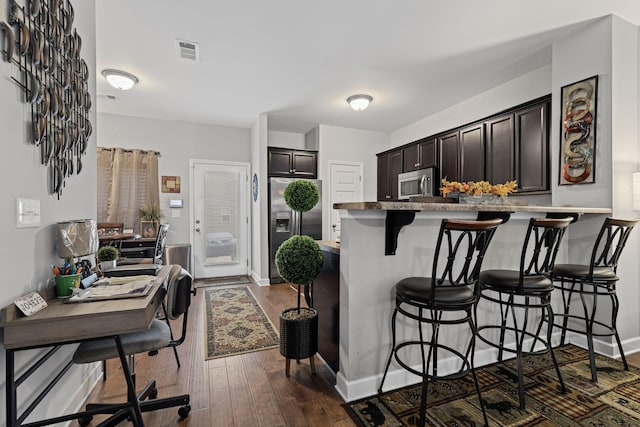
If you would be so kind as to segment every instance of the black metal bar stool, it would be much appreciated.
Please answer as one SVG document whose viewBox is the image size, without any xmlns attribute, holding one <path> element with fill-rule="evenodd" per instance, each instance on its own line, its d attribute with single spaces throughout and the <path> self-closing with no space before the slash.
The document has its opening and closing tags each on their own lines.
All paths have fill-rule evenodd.
<svg viewBox="0 0 640 427">
<path fill-rule="evenodd" d="M 546 317 L 553 320 L 553 311 L 551 305 L 551 294 L 554 288 L 550 275 L 564 233 L 573 218 L 552 219 L 530 218 L 521 254 L 519 270 L 508 270 L 496 269 L 481 271 L 478 282 L 479 296 L 476 306 L 476 320 L 478 306 L 482 300 L 499 305 L 501 318 L 499 325 L 478 325 L 477 332 L 480 340 L 498 349 L 498 360 L 502 362 L 503 352 L 516 353 L 518 376 L 518 389 L 520 408 L 525 409 L 525 396 L 522 365 L 522 356 L 528 354 L 540 354 L 550 351 L 561 387 L 561 392 L 565 392 L 564 384 L 551 344 L 552 327 L 547 328 L 546 340 L 540 337 L 540 331 Z M 536 329 L 534 333 L 529 322 L 530 310 L 541 310 L 541 316 L 532 322 Z M 515 345 L 504 341 L 508 331 L 514 334 Z M 525 338 L 533 339 L 531 349 L 527 351 L 523 350 Z M 535 349 L 537 341 L 544 347 Z M 498 341 L 493 340 L 499 330 Z M 517 308 L 522 317 L 515 314 Z"/>
<path fill-rule="evenodd" d="M 606 218 L 595 242 L 589 264 L 559 264 L 554 267 L 552 276 L 556 289 L 562 291 L 563 314 L 556 314 L 562 317 L 562 323 L 554 325 L 562 328 L 561 344 L 565 343 L 566 331 L 586 334 L 589 353 L 592 381 L 597 384 L 597 373 L 593 340 L 593 336 L 614 336 L 625 368 L 628 371 L 628 366 L 616 326 L 619 302 L 616 292 L 616 284 L 619 279 L 616 273 L 619 259 L 630 233 L 638 221 Z M 600 297 L 608 297 L 612 303 L 610 324 L 596 320 L 597 302 Z M 582 312 L 571 312 L 571 303 L 574 295 L 579 295 L 582 305 Z M 579 320 L 580 325 L 572 325 L 568 323 L 569 319 Z M 601 327 L 600 331 L 594 332 L 594 325 Z"/>
<path fill-rule="evenodd" d="M 484 255 L 498 225 L 503 221 L 499 219 L 482 221 L 444 220 L 441 224 L 435 251 L 431 277 L 409 277 L 398 282 L 395 287 L 396 295 L 396 303 L 392 318 L 392 347 L 379 389 L 380 394 L 393 357 L 405 369 L 422 378 L 422 389 L 420 415 L 420 426 L 424 426 L 426 421 L 427 386 L 430 380 L 459 378 L 471 371 L 486 425 L 488 421 L 474 369 L 473 360 L 475 345 L 475 326 L 472 316 L 472 309 L 476 299 L 475 288 Z M 458 325 L 465 323 L 469 325 L 471 332 L 469 343 L 464 353 L 446 344 L 440 342 L 440 326 Z M 419 339 L 396 343 L 396 321 L 398 313 L 418 322 Z M 461 364 L 459 371 L 449 375 L 438 375 L 438 349 L 460 360 Z M 403 360 L 399 353 L 402 348 L 419 346 L 422 364 L 422 370 L 416 369 Z M 431 337 L 426 340 L 423 330 L 423 324 L 431 325 Z M 428 355 L 425 355 L 425 347 L 428 347 Z M 445 311 L 448 315 L 443 318 Z"/>
</svg>

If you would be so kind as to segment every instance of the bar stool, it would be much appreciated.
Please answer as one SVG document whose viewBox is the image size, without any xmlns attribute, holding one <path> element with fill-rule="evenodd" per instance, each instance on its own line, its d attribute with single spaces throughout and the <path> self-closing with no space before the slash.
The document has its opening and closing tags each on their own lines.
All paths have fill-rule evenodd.
<svg viewBox="0 0 640 427">
<path fill-rule="evenodd" d="M 547 328 L 546 340 L 540 337 L 540 332 L 546 316 L 553 322 L 553 311 L 551 305 L 551 294 L 554 288 L 549 277 L 564 233 L 573 218 L 554 219 L 530 218 L 521 254 L 519 270 L 510 270 L 494 269 L 481 271 L 478 282 L 479 296 L 475 308 L 475 315 L 477 320 L 477 308 L 482 300 L 500 305 L 500 325 L 478 325 L 477 333 L 480 340 L 498 349 L 498 359 L 501 363 L 504 352 L 515 353 L 517 359 L 518 389 L 520 409 L 525 410 L 525 396 L 522 363 L 522 355 L 541 354 L 550 351 L 553 362 L 561 387 L 561 392 L 565 393 L 565 387 L 551 344 L 551 327 Z M 535 333 L 528 329 L 530 310 L 541 310 L 542 314 L 537 322 L 537 328 Z M 515 350 L 509 343 L 505 343 L 505 336 L 507 331 L 513 332 L 515 340 Z M 525 337 L 534 339 L 529 352 L 523 349 Z M 499 342 L 495 342 L 488 335 L 499 330 Z M 534 349 L 538 340 L 543 345 L 543 349 Z M 516 314 L 516 309 L 524 312 L 524 316 L 519 318 Z M 511 314 L 511 323 L 507 322 Z"/>
<path fill-rule="evenodd" d="M 554 267 L 552 277 L 555 283 L 555 288 L 562 291 L 563 313 L 557 315 L 563 317 L 562 324 L 554 324 L 562 329 L 561 344 L 564 345 L 567 331 L 586 334 L 590 361 L 592 381 L 597 384 L 597 373 L 593 340 L 593 336 L 614 336 L 626 371 L 629 369 L 616 326 L 619 302 L 616 292 L 616 284 L 619 279 L 616 273 L 619 259 L 631 231 L 639 220 L 626 220 L 610 218 L 606 218 L 596 239 L 588 265 L 574 264 L 559 264 Z M 600 297 L 609 297 L 612 305 L 611 318 L 608 325 L 601 321 L 596 320 L 597 302 Z M 572 298 L 575 294 L 579 295 L 582 305 L 582 314 L 570 312 Z M 578 320 L 584 323 L 584 329 L 568 325 L 568 319 Z M 601 327 L 604 331 L 594 333 L 594 325 Z M 591 301 L 590 310 L 587 299 Z"/>
<path fill-rule="evenodd" d="M 406 370 L 422 378 L 422 392 L 420 412 L 420 426 L 424 426 L 426 421 L 427 386 L 431 379 L 458 379 L 471 371 L 486 426 L 488 422 L 473 364 L 475 345 L 475 326 L 472 316 L 472 309 L 476 299 L 475 288 L 483 258 L 498 225 L 502 223 L 501 219 L 481 221 L 449 220 L 444 219 L 441 224 L 435 251 L 431 277 L 411 277 L 400 280 L 395 286 L 396 296 L 396 305 L 391 319 L 392 329 L 392 347 L 378 392 L 381 393 L 393 357 Z M 459 350 L 440 342 L 440 326 L 464 324 L 469 324 L 471 334 L 467 349 L 464 354 Z M 410 340 L 398 343 L 396 337 L 396 322 L 398 313 L 418 322 L 419 340 Z M 459 371 L 449 375 L 438 375 L 438 349 L 460 360 L 461 366 Z M 418 370 L 411 366 L 398 354 L 402 348 L 419 346 L 423 369 Z M 423 330 L 423 324 L 431 325 L 431 337 L 425 341 Z M 425 347 L 429 348 L 425 357 Z M 447 316 L 443 318 L 445 311 Z"/>
</svg>

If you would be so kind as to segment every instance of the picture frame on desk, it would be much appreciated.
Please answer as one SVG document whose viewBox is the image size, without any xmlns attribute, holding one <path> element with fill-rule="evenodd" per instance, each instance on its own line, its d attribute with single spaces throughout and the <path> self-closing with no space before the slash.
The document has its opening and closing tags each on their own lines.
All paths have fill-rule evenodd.
<svg viewBox="0 0 640 427">
<path fill-rule="evenodd" d="M 158 228 L 158 223 L 154 221 L 140 221 L 140 231 L 141 237 L 146 238 L 154 238 L 157 236 Z"/>
</svg>

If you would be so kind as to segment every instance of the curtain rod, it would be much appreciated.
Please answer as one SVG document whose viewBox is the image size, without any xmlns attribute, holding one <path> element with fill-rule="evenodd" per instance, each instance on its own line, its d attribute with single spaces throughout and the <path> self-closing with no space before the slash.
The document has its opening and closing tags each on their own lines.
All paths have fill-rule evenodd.
<svg viewBox="0 0 640 427">
<path fill-rule="evenodd" d="M 113 147 L 109 148 L 105 147 L 97 147 L 97 149 L 105 151 L 112 151 L 119 150 L 125 152 L 130 152 L 139 151 L 143 153 L 151 153 L 156 155 L 161 158 L 161 153 L 157 151 L 153 150 L 132 149 L 128 149 L 117 147 Z"/>
</svg>

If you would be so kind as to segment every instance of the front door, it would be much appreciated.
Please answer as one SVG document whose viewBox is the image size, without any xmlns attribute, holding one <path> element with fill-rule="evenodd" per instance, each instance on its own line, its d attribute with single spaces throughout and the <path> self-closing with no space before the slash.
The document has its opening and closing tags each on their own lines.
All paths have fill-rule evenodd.
<svg viewBox="0 0 640 427">
<path fill-rule="evenodd" d="M 339 210 L 331 208 L 334 203 L 341 203 L 362 201 L 363 197 L 363 192 L 362 173 L 363 167 L 362 163 L 333 161 L 329 163 L 330 171 L 330 181 L 329 185 L 330 189 L 330 208 L 329 235 L 330 240 L 340 240 L 340 221 Z"/>
<path fill-rule="evenodd" d="M 191 209 L 192 217 L 191 243 L 193 251 L 194 278 L 206 278 L 230 276 L 247 275 L 249 270 L 248 255 L 249 240 L 248 229 L 248 178 L 249 165 L 246 163 L 191 160 Z"/>
</svg>

